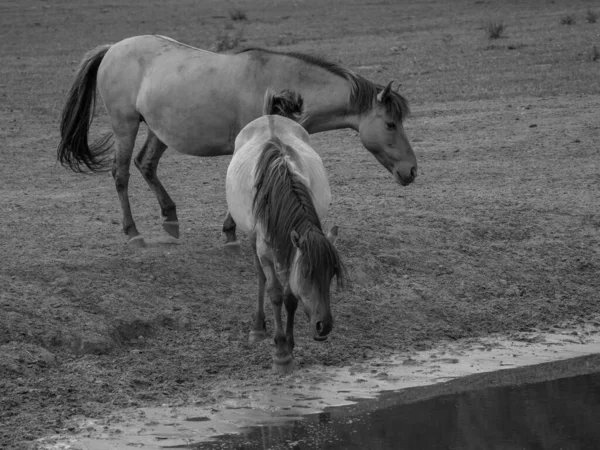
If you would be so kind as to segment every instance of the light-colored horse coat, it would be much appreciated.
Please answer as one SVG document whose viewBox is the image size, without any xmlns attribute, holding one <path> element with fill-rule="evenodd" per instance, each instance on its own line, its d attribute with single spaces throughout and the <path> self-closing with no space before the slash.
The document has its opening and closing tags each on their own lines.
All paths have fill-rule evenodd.
<svg viewBox="0 0 600 450">
<path fill-rule="evenodd" d="M 340 283 L 343 278 L 343 267 L 334 245 L 335 238 L 324 235 L 321 224 L 327 214 L 331 199 L 328 177 L 320 157 L 310 146 L 308 133 L 301 125 L 290 119 L 273 114 L 273 97 L 268 92 L 265 101 L 265 110 L 268 114 L 249 123 L 238 135 L 235 142 L 235 152 L 228 168 L 226 179 L 226 195 L 229 211 L 238 226 L 248 235 L 253 248 L 259 284 L 257 307 L 250 336 L 251 342 L 265 337 L 264 302 L 265 288 L 273 306 L 275 329 L 274 338 L 276 346 L 273 368 L 278 371 L 287 372 L 293 369 L 292 354 L 294 346 L 293 327 L 295 311 L 299 300 L 309 317 L 315 340 L 324 340 L 333 327 L 333 321 L 329 301 L 331 280 L 335 275 Z M 282 303 L 287 309 L 287 323 L 284 331 L 281 316 Z"/>
<path fill-rule="evenodd" d="M 136 36 L 111 45 L 101 46 L 85 55 L 63 110 L 58 158 L 65 165 L 76 171 L 104 169 L 106 161 L 107 139 L 91 145 L 87 141 L 94 110 L 96 86 L 108 113 L 116 145 L 112 170 L 123 213 L 123 229 L 131 242 L 143 243 L 132 216 L 128 193 L 129 170 L 135 141 L 140 123 L 145 122 L 148 128 L 148 138 L 134 161 L 158 200 L 165 230 L 175 237 L 180 236 L 175 204 L 157 178 L 157 164 L 168 146 L 188 155 L 201 156 L 227 155 L 233 152 L 235 138 L 244 126 L 262 114 L 261 107 L 264 92 L 270 87 L 277 91 L 291 89 L 303 97 L 306 116 L 303 126 L 311 133 L 342 128 L 351 128 L 357 130 L 364 145 L 393 175 L 395 180 L 402 185 L 410 184 L 417 175 L 417 161 L 402 124 L 409 111 L 406 100 L 389 86 L 384 87 L 373 83 L 336 64 L 298 53 L 283 53 L 259 49 L 251 49 L 235 54 L 217 54 L 201 50 L 161 36 Z M 235 224 L 227 221 L 224 227 L 229 241 L 235 241 Z"/>
</svg>

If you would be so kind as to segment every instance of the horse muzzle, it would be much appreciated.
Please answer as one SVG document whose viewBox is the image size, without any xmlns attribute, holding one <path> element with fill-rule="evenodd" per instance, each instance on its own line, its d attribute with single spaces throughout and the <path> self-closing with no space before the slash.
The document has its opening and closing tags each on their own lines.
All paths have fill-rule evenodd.
<svg viewBox="0 0 600 450">
<path fill-rule="evenodd" d="M 333 327 L 333 322 L 331 318 L 320 321 L 317 321 L 314 325 L 314 330 L 313 339 L 317 341 L 322 341 L 326 340 Z"/>
<path fill-rule="evenodd" d="M 392 171 L 395 181 L 402 186 L 406 186 L 412 183 L 416 179 L 417 175 L 417 166 L 411 166 L 409 167 L 397 167 Z"/>
</svg>

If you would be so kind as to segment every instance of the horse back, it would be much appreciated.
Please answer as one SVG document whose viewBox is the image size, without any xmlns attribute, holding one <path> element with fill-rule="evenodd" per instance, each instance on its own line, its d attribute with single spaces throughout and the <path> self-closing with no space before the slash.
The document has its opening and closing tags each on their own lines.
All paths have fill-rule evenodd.
<svg viewBox="0 0 600 450">
<path fill-rule="evenodd" d="M 270 142 L 276 142 L 280 147 L 283 156 L 288 166 L 309 189 L 313 196 L 317 213 L 321 219 L 325 218 L 331 199 L 330 188 L 326 171 L 321 158 L 311 146 L 309 140 L 309 135 L 301 125 L 289 119 L 280 116 L 268 115 L 257 118 L 251 122 L 239 133 L 235 143 L 235 152 L 229 167 L 227 177 L 227 188 L 239 190 L 240 194 L 249 197 L 239 203 L 244 203 L 249 199 L 254 187 L 256 169 L 261 153 Z M 250 213 L 250 209 L 242 208 L 246 215 Z"/>
</svg>

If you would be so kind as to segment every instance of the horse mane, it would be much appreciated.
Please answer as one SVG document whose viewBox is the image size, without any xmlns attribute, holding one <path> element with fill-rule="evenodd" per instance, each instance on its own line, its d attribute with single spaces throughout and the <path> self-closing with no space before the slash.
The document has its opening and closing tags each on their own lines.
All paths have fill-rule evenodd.
<svg viewBox="0 0 600 450">
<path fill-rule="evenodd" d="M 310 190 L 290 168 L 285 157 L 287 152 L 294 151 L 286 148 L 285 144 L 277 137 L 272 137 L 263 146 L 256 169 L 253 204 L 254 219 L 263 227 L 267 239 L 286 269 L 290 268 L 296 250 L 291 238 L 292 231 L 296 231 L 300 237 L 300 247 L 302 254 L 299 265 L 302 272 L 320 292 L 327 292 L 331 279 L 331 275 L 336 276 L 338 285 L 342 286 L 344 278 L 344 269 L 338 253 L 334 246 L 324 234 L 314 204 Z"/>
<path fill-rule="evenodd" d="M 368 111 L 372 108 L 373 101 L 377 94 L 383 90 L 384 86 L 370 81 L 349 69 L 338 64 L 313 55 L 296 52 L 283 52 L 267 49 L 255 47 L 239 50 L 238 54 L 255 51 L 274 55 L 287 56 L 300 60 L 310 65 L 322 68 L 331 73 L 346 79 L 351 84 L 351 90 L 350 107 L 359 114 Z M 392 91 L 390 96 L 386 98 L 384 105 L 388 114 L 390 114 L 394 121 L 402 123 L 410 115 L 410 107 L 407 99 L 399 93 Z"/>
</svg>

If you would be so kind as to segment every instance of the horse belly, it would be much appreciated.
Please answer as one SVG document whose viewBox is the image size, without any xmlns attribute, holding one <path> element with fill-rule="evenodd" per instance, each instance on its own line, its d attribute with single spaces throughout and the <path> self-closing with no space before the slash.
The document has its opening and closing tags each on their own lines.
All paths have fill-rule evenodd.
<svg viewBox="0 0 600 450">
<path fill-rule="evenodd" d="M 238 130 L 235 113 L 230 110 L 224 111 L 215 111 L 210 102 L 201 95 L 189 96 L 184 100 L 177 100 L 184 95 L 171 91 L 162 92 L 140 92 L 140 99 L 138 108 L 148 126 L 166 146 L 185 154 L 196 156 L 215 156 L 233 154 L 233 143 Z"/>
</svg>

